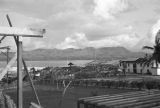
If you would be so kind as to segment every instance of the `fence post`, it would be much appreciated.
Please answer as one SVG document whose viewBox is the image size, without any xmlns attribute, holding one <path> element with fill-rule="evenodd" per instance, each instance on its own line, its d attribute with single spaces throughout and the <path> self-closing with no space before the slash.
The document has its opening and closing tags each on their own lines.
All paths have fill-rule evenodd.
<svg viewBox="0 0 160 108">
<path fill-rule="evenodd" d="M 77 101 L 77 108 L 80 108 L 80 103 L 81 102 Z"/>
</svg>

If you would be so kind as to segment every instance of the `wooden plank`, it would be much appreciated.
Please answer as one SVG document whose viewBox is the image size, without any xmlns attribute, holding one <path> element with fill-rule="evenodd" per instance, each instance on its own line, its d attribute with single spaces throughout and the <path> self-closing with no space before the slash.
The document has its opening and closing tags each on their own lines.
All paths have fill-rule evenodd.
<svg viewBox="0 0 160 108">
<path fill-rule="evenodd" d="M 19 38 L 21 37 L 16 38 L 18 39 L 17 54 L 17 73 L 18 81 L 17 85 L 18 83 L 17 88 L 18 86 L 17 91 L 18 89 L 17 98 L 18 96 L 17 101 L 18 105 L 16 106 L 19 108 L 23 108 L 23 86 L 22 71 L 23 71 L 22 68 L 22 42 Z"/>
<path fill-rule="evenodd" d="M 136 99 L 136 97 L 128 99 L 123 99 L 115 101 L 110 101 L 106 102 L 98 103 L 98 106 L 109 106 L 107 107 L 113 106 L 117 106 L 123 104 L 129 103 L 132 102 L 136 102 L 134 103 L 141 101 L 143 101 L 147 99 L 147 100 L 150 99 L 155 98 L 153 97 L 158 97 L 159 99 L 160 94 L 157 95 L 156 93 L 155 95 L 149 96 L 150 95 L 146 96 L 138 97 Z"/>
<path fill-rule="evenodd" d="M 150 95 L 137 97 L 129 98 L 117 100 L 113 100 L 105 102 L 97 103 L 100 105 L 108 105 L 111 104 L 109 105 L 116 104 L 120 104 L 124 102 L 126 103 L 132 101 L 139 101 L 143 100 L 150 99 L 153 97 L 160 96 L 160 94 L 156 95 L 158 94 L 156 94 L 151 96 Z"/>
<path fill-rule="evenodd" d="M 24 74 L 23 79 L 25 75 L 25 73 L 26 71 L 27 76 L 28 75 L 31 86 L 34 92 L 34 94 L 36 98 L 39 105 L 40 106 L 41 106 L 40 101 L 38 97 L 38 95 L 35 88 L 32 80 L 31 77 L 30 73 L 28 71 L 27 66 L 23 58 L 22 57 L 22 62 L 24 66 L 25 72 L 24 72 L 23 76 Z"/>
<path fill-rule="evenodd" d="M 31 105 L 30 108 L 42 108 L 42 107 L 32 102 L 31 101 Z"/>
<path fill-rule="evenodd" d="M 141 97 L 141 96 L 145 97 L 144 96 L 148 95 L 148 96 L 151 96 L 152 93 L 152 95 L 156 93 L 156 92 L 153 92 L 149 95 L 148 94 L 148 92 L 142 92 L 138 94 L 134 94 L 130 93 L 133 95 L 129 95 L 123 94 L 127 96 L 123 96 L 123 95 L 119 97 L 115 95 L 114 96 L 110 96 L 106 97 L 103 99 L 103 98 L 95 100 L 91 99 L 93 100 L 88 101 L 84 101 L 84 104 L 94 105 L 95 106 L 100 107 L 98 106 L 102 106 L 104 105 L 99 105 L 99 103 L 104 103 L 102 102 L 106 103 L 106 102 L 110 104 L 110 103 L 114 103 L 112 104 L 117 103 L 119 102 L 120 104 L 124 103 L 125 105 L 126 101 L 128 103 L 134 102 L 132 101 L 134 100 Z M 158 94 L 160 92 L 158 91 L 157 91 Z M 83 102 L 81 102 L 82 103 L 83 105 Z M 137 100 L 136 101 L 137 103 Z"/>
<path fill-rule="evenodd" d="M 99 99 L 104 97 L 113 96 L 122 96 L 126 95 L 135 94 L 148 93 L 148 91 L 138 91 L 134 92 L 130 92 L 124 93 L 115 94 L 107 95 L 95 96 L 91 97 L 79 98 L 79 101 L 81 101 L 85 100 L 86 101 L 94 99 L 92 100 L 96 99 Z M 159 93 L 160 91 L 158 90 L 150 90 L 150 92 L 151 94 L 158 91 Z"/>
<path fill-rule="evenodd" d="M 108 96 L 101 97 L 89 99 L 87 99 L 85 100 L 84 98 L 83 102 L 92 102 L 90 103 L 95 102 L 106 101 L 110 100 L 123 99 L 131 97 L 138 96 L 148 95 L 148 92 L 144 91 L 146 92 L 142 91 L 144 92 L 140 91 L 142 92 L 132 92 L 128 93 L 124 94 L 126 93 L 120 94 L 119 94 Z M 155 92 L 151 92 L 150 94 L 160 93 L 160 91 L 153 91 Z"/>
<path fill-rule="evenodd" d="M 137 106 L 131 108 L 149 108 L 153 107 L 157 105 L 160 105 L 160 102 L 155 102 L 157 103 L 149 103 Z"/>
<path fill-rule="evenodd" d="M 0 49 L 10 49 L 9 46 L 3 46 L 5 47 L 0 47 Z"/>
<path fill-rule="evenodd" d="M 12 27 L 0 27 L 0 35 L 3 36 L 16 36 L 31 37 L 43 37 L 44 32 L 45 34 L 45 29 L 40 29 L 26 28 L 20 29 L 22 28 Z"/>
<path fill-rule="evenodd" d="M 115 108 L 119 108 L 132 107 L 140 106 L 154 103 L 158 103 L 160 100 L 160 98 L 158 97 L 154 98 L 152 98 L 151 100 L 151 98 L 140 100 L 137 102 L 130 102 L 122 104 L 117 105 L 113 105 L 114 107 Z"/>
<path fill-rule="evenodd" d="M 81 98 L 78 100 L 83 101 L 88 101 L 92 100 L 101 99 L 108 97 L 110 97 L 114 96 L 112 97 L 117 96 L 122 96 L 126 95 L 130 94 L 128 95 L 132 94 L 143 93 L 145 91 L 139 91 L 137 92 L 133 92 L 123 93 L 117 94 L 107 95 L 95 96 L 91 97 Z"/>
<path fill-rule="evenodd" d="M 11 59 L 7 65 L 0 74 L 0 80 L 2 80 L 2 79 L 5 75 L 7 72 L 12 66 L 16 61 L 17 57 L 17 53 L 15 53 L 14 57 Z"/>
<path fill-rule="evenodd" d="M 141 108 L 147 108 L 145 107 L 149 108 L 159 105 L 160 97 L 160 91 L 158 90 L 154 90 L 151 92 L 145 91 L 141 91 L 135 92 L 125 93 L 113 95 L 106 95 L 98 96 L 83 98 L 79 99 L 79 102 L 83 104 L 95 106 L 97 108 L 108 108 L 112 107 L 117 108 L 126 108 L 124 107 L 129 108 L 127 107 L 131 108 L 135 107 L 135 108 L 139 107 L 139 108 L 143 107 Z"/>
<path fill-rule="evenodd" d="M 114 101 L 119 100 L 117 101 L 124 99 L 136 98 L 134 97 L 138 98 L 139 97 L 148 95 L 148 93 L 143 93 L 141 94 L 128 95 L 124 96 L 126 95 L 119 97 L 118 96 L 116 97 L 117 96 L 112 97 L 104 98 L 97 100 L 88 101 L 88 103 L 95 104 L 108 101 Z"/>
<path fill-rule="evenodd" d="M 160 105 L 152 107 L 153 108 L 160 108 Z"/>
</svg>

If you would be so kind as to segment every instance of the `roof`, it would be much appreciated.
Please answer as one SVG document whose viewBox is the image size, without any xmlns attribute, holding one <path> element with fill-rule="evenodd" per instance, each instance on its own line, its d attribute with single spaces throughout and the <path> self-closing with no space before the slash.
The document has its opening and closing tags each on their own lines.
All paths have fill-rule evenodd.
<svg viewBox="0 0 160 108">
<path fill-rule="evenodd" d="M 103 65 L 112 64 L 113 65 L 118 64 L 119 60 L 115 60 L 107 61 L 103 60 L 105 61 L 101 60 L 96 60 L 92 61 L 86 64 L 87 65 L 99 65 L 99 64 Z"/>
<path fill-rule="evenodd" d="M 147 58 L 138 58 L 136 61 L 136 63 L 143 63 L 148 61 Z"/>
<path fill-rule="evenodd" d="M 131 58 L 124 60 L 120 60 L 120 62 L 131 62 L 134 63 L 132 62 L 137 63 L 143 63 L 147 62 L 147 58 Z"/>
<path fill-rule="evenodd" d="M 139 58 L 127 58 L 129 59 L 121 60 L 119 61 L 126 62 L 132 62 L 137 60 Z"/>
</svg>

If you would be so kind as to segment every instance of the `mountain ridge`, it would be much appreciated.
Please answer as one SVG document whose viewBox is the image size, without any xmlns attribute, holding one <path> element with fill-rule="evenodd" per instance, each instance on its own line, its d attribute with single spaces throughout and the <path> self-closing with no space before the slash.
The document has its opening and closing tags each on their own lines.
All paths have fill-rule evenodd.
<svg viewBox="0 0 160 108">
<path fill-rule="evenodd" d="M 63 49 L 37 49 L 29 51 L 24 51 L 23 54 L 24 59 L 29 61 L 33 61 L 50 60 L 83 60 L 92 60 L 96 59 L 101 60 L 101 59 L 106 60 L 121 59 L 130 58 L 141 57 L 145 55 L 145 53 L 141 52 L 133 52 L 123 47 L 105 47 L 99 48 L 87 47 L 83 49 L 78 49 L 70 48 L 62 50 Z M 4 60 L 7 58 L 4 55 L 0 54 L 0 60 Z M 10 52 L 10 56 L 13 56 L 13 52 Z"/>
</svg>

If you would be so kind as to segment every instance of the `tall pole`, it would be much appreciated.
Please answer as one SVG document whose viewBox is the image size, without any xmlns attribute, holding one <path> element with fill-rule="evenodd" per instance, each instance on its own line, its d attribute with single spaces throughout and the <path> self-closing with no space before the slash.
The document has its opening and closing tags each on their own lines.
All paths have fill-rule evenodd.
<svg viewBox="0 0 160 108">
<path fill-rule="evenodd" d="M 7 65 L 9 61 L 9 47 L 7 47 Z M 7 85 L 8 83 L 8 78 L 9 74 L 7 70 Z"/>
<path fill-rule="evenodd" d="M 18 94 L 17 92 L 18 96 L 17 95 L 18 99 L 17 97 L 18 101 L 17 99 L 18 106 L 17 104 L 18 108 L 23 108 L 23 89 L 22 88 L 23 84 L 22 79 L 23 81 L 22 76 L 22 39 L 21 38 L 23 37 L 17 37 L 18 42 L 17 49 L 17 72 L 18 80 L 16 81 L 18 81 L 17 85 L 18 83 L 17 88 L 18 86 L 18 92 L 17 90 Z"/>
<path fill-rule="evenodd" d="M 9 47 L 7 47 L 7 65 L 9 61 Z"/>
<path fill-rule="evenodd" d="M 25 62 L 23 58 L 22 59 L 23 65 L 26 72 L 27 73 L 30 80 L 31 86 L 33 90 L 37 100 L 38 104 L 41 106 L 38 96 L 36 91 L 32 80 L 29 73 Z M 12 27 L 12 25 L 9 15 L 7 14 L 6 16 L 10 27 Z M 18 46 L 18 41 L 16 36 L 14 36 L 14 38 L 17 48 Z M 18 66 L 18 65 L 17 64 L 17 66 Z M 17 92 L 17 94 L 18 94 L 18 93 Z M 17 102 L 18 102 L 18 101 L 17 100 Z"/>
</svg>

